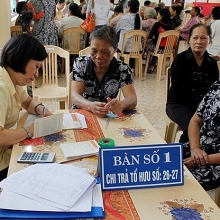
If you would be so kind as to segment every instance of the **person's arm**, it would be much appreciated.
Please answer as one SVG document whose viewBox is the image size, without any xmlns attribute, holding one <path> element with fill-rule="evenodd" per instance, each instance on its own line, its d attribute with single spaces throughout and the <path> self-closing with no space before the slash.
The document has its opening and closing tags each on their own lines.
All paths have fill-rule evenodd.
<svg viewBox="0 0 220 220">
<path fill-rule="evenodd" d="M 102 102 L 96 102 L 98 101 L 92 102 L 88 100 L 83 97 L 83 93 L 85 88 L 85 86 L 84 82 L 80 82 L 73 80 L 72 79 L 71 88 L 71 93 L 72 103 L 78 107 L 78 108 L 85 109 L 93 113 L 97 116 L 100 117 L 104 117 L 107 115 L 108 111 L 109 110 L 105 107 L 106 103 Z"/>
</svg>

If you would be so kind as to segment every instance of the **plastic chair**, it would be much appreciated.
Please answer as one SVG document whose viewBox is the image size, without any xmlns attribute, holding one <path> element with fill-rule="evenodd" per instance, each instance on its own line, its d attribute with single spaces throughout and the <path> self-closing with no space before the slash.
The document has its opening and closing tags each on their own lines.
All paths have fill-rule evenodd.
<svg viewBox="0 0 220 220">
<path fill-rule="evenodd" d="M 119 60 L 121 57 L 123 58 L 125 63 L 129 65 L 129 62 L 130 58 L 135 58 L 135 73 L 139 73 L 139 81 L 142 81 L 142 54 L 143 54 L 146 43 L 146 41 L 147 35 L 145 31 L 141 30 L 133 30 L 124 34 L 123 39 L 121 52 L 118 52 L 118 56 Z M 128 53 L 125 52 L 125 46 L 129 38 L 130 41 L 131 40 L 130 48 L 130 52 Z"/>
<path fill-rule="evenodd" d="M 178 131 L 181 131 L 181 128 L 174 122 L 165 114 L 166 126 L 164 140 L 168 143 L 174 143 L 175 141 L 176 135 Z M 166 93 L 168 96 L 169 87 L 170 89 L 171 79 L 171 70 L 169 66 L 166 71 Z"/>
<path fill-rule="evenodd" d="M 87 32 L 85 31 L 80 27 L 71 27 L 73 28 L 69 28 L 63 31 L 62 42 L 62 48 L 66 50 L 71 54 L 76 55 L 78 55 L 80 50 L 81 50 L 84 48 L 85 48 L 87 37 Z"/>
<path fill-rule="evenodd" d="M 149 51 L 147 55 L 146 65 L 145 68 L 145 72 L 143 73 L 147 74 L 147 70 L 150 58 L 150 56 L 154 56 L 158 57 L 157 70 L 157 80 L 160 81 L 161 79 L 162 72 L 165 73 L 165 70 L 166 58 L 170 58 L 170 64 L 172 63 L 174 58 L 176 54 L 176 47 L 177 47 L 180 34 L 181 33 L 177 30 L 169 30 L 171 31 L 167 31 L 160 33 L 158 38 L 156 46 L 154 52 Z M 161 44 L 162 40 L 163 40 L 166 39 L 166 41 L 164 49 L 163 54 L 159 54 L 158 51 L 159 48 Z"/>
<path fill-rule="evenodd" d="M 22 26 L 14 25 L 16 26 L 12 26 L 10 27 L 11 33 L 11 37 L 13 37 L 22 33 Z"/>
<path fill-rule="evenodd" d="M 43 79 L 42 86 L 38 88 L 35 88 L 35 83 L 33 80 L 32 85 L 33 98 L 39 102 L 46 101 L 53 101 L 66 102 L 68 107 L 69 107 L 69 58 L 69 52 L 59 47 L 52 45 L 46 45 L 45 48 L 48 54 L 48 56 L 42 65 L 43 77 L 42 76 Z M 58 60 L 58 56 L 65 59 L 65 72 L 66 86 L 61 88 L 58 84 L 58 66 L 57 64 Z"/>
<path fill-rule="evenodd" d="M 84 56 L 90 54 L 90 50 L 91 52 L 90 47 L 86 47 L 86 48 L 79 51 L 79 56 Z"/>
</svg>

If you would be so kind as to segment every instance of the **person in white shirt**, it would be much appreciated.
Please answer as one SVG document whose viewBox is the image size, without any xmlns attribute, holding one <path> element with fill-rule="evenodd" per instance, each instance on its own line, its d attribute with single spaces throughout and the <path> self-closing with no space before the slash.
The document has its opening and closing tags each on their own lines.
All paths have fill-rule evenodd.
<svg viewBox="0 0 220 220">
<path fill-rule="evenodd" d="M 95 14 L 95 26 L 107 25 L 105 24 L 107 24 L 109 12 L 110 12 L 111 4 L 109 0 L 90 0 L 88 1 L 87 10 L 87 14 L 86 12 L 87 16 L 89 12 L 91 12 Z M 93 5 L 94 3 L 94 7 Z"/>
<path fill-rule="evenodd" d="M 79 6 L 75 3 L 71 3 L 69 7 L 68 13 L 68 17 L 66 17 L 62 19 L 61 18 L 61 22 L 59 30 L 59 37 L 62 37 L 63 31 L 64 30 L 68 29 L 66 28 L 76 27 L 80 27 L 80 25 L 81 25 L 83 21 L 80 17 L 80 15 L 81 15 Z"/>
<path fill-rule="evenodd" d="M 212 41 L 210 45 L 209 45 L 207 49 L 208 53 L 214 56 L 220 56 L 220 7 L 214 7 L 212 11 L 212 15 L 213 21 L 210 25 L 212 33 Z"/>
</svg>

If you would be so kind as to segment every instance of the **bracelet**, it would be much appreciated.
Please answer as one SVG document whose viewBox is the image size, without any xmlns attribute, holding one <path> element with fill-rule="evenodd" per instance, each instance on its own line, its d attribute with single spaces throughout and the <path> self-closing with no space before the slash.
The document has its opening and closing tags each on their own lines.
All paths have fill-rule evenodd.
<svg viewBox="0 0 220 220">
<path fill-rule="evenodd" d="M 35 108 L 35 112 L 37 115 L 41 115 L 37 112 L 37 107 L 40 106 L 45 106 L 41 103 L 40 103 L 36 105 Z"/>
<path fill-rule="evenodd" d="M 33 134 L 27 129 L 29 128 L 22 127 L 25 131 L 27 134 L 28 139 L 29 138 L 33 137 Z"/>
</svg>

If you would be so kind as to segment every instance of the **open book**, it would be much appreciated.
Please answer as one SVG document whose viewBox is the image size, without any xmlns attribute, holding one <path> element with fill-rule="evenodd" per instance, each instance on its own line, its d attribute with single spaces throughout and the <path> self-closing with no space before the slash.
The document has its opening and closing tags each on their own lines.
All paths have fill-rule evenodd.
<svg viewBox="0 0 220 220">
<path fill-rule="evenodd" d="M 60 147 L 63 153 L 65 158 L 70 159 L 77 159 L 94 155 L 98 155 L 99 150 L 99 146 L 97 142 L 94 140 L 89 140 L 91 141 L 87 141 L 72 143 L 62 143 L 61 142 Z"/>
<path fill-rule="evenodd" d="M 72 129 L 80 129 L 85 128 L 87 127 L 85 119 L 85 116 L 78 113 L 58 113 L 60 114 L 56 114 L 49 116 L 40 118 L 38 115 L 35 115 L 29 114 L 25 123 L 24 127 L 27 127 L 34 123 L 34 133 L 32 138 L 35 138 L 44 136 L 59 132 L 63 130 Z"/>
</svg>

